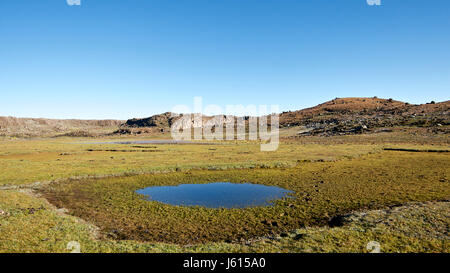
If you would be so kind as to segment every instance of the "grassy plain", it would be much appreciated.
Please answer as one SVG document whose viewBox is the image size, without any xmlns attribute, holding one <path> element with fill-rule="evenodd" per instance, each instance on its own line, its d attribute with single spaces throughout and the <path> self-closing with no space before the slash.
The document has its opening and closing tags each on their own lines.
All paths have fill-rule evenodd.
<svg viewBox="0 0 450 273">
<path fill-rule="evenodd" d="M 74 240 L 80 243 L 82 252 L 350 252 L 367 252 L 366 243 L 373 240 L 381 243 L 383 252 L 450 252 L 448 232 L 449 227 L 450 169 L 449 153 L 419 153 L 386 151 L 382 148 L 449 149 L 448 137 L 400 131 L 358 136 L 310 137 L 283 140 L 277 152 L 260 152 L 258 142 L 229 142 L 212 145 L 184 144 L 134 144 L 124 145 L 95 143 L 112 140 L 87 138 L 18 139 L 6 138 L 0 139 L 0 252 L 68 252 L 67 243 Z M 295 191 L 295 198 L 281 201 L 272 207 L 229 210 L 177 207 L 146 201 L 134 193 L 137 188 L 153 185 L 173 185 L 181 183 L 205 183 L 210 181 L 249 182 L 280 186 Z M 354 214 L 342 225 L 329 227 L 329 219 L 355 211 L 366 211 L 366 214 Z"/>
<path fill-rule="evenodd" d="M 450 195 L 450 188 L 447 183 L 441 181 L 450 175 L 450 162 L 445 160 L 448 155 L 436 154 L 421 155 L 414 153 L 383 152 L 354 159 L 347 159 L 334 162 L 304 162 L 293 168 L 260 169 L 250 170 L 198 171 L 151 175 L 139 175 L 99 179 L 87 179 L 80 181 L 70 181 L 53 183 L 43 190 L 45 196 L 59 207 L 68 208 L 73 214 L 97 225 L 112 238 L 185 244 L 248 240 L 255 237 L 277 234 L 305 226 L 326 225 L 330 217 L 362 209 L 376 209 L 391 205 L 398 205 L 412 201 L 443 200 Z M 203 183 L 228 181 L 236 183 L 248 182 L 280 187 L 294 191 L 294 198 L 278 201 L 274 207 L 259 207 L 243 209 L 210 209 L 202 207 L 187 207 L 166 205 L 159 202 L 150 202 L 133 192 L 143 187 L 189 183 Z M 420 165 L 420 169 L 414 168 Z"/>
<path fill-rule="evenodd" d="M 314 161 L 319 160 L 332 161 L 345 157 L 354 157 L 376 151 L 381 147 L 364 145 L 333 145 L 309 144 L 299 145 L 295 143 L 281 145 L 276 152 L 261 152 L 259 143 L 249 142 L 232 142 L 214 145 L 162 144 L 155 145 L 151 144 L 142 145 L 134 144 L 127 145 L 119 144 L 87 144 L 99 141 L 95 139 L 60 139 L 6 140 L 0 142 L 0 185 L 20 185 L 39 181 L 43 182 L 72 177 L 105 176 L 109 175 L 136 174 L 195 169 L 207 169 L 207 170 L 296 166 L 297 162 L 307 160 Z M 104 142 L 114 141 L 101 139 Z M 130 139 L 119 139 L 122 141 Z"/>
</svg>

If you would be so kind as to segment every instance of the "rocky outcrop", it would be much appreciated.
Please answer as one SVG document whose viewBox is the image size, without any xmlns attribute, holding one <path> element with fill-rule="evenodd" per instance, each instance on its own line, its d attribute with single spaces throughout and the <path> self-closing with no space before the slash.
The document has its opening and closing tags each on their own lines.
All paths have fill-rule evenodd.
<svg viewBox="0 0 450 273">
<path fill-rule="evenodd" d="M 125 121 L 119 120 L 88 120 L 66 119 L 54 119 L 32 118 L 0 117 L 0 135 L 7 136 L 29 137 L 40 136 L 58 136 L 62 135 L 73 136 L 92 136 L 102 132 L 115 129 Z"/>
<path fill-rule="evenodd" d="M 134 118 L 132 119 L 127 120 L 123 126 L 135 128 L 138 127 L 151 127 L 170 128 L 175 121 L 180 117 L 170 112 L 167 112 L 162 114 L 152 116 L 147 118 L 139 119 Z"/>
<path fill-rule="evenodd" d="M 374 98 L 338 98 L 318 105 L 314 107 L 296 111 L 282 112 L 279 117 L 280 128 L 286 127 L 299 126 L 304 129 L 298 130 L 298 135 L 319 135 L 358 134 L 392 127 L 399 126 L 422 127 L 433 128 L 433 132 L 440 133 L 448 133 L 450 122 L 450 101 L 437 103 L 433 102 L 419 105 L 415 105 L 390 99 Z M 32 136 L 89 136 L 119 134 L 148 134 L 169 132 L 174 122 L 184 116 L 168 112 L 141 119 L 134 118 L 126 121 L 114 120 L 66 120 L 4 117 L 0 117 L 0 135 L 17 136 L 23 137 Z M 202 124 L 193 126 L 205 126 L 205 122 L 211 119 L 211 116 L 202 116 Z M 244 117 L 245 123 L 248 124 L 249 118 Z M 270 118 L 267 125 L 270 126 Z"/>
<path fill-rule="evenodd" d="M 382 128 L 400 126 L 427 127 L 441 127 L 446 125 L 450 125 L 450 101 L 438 103 L 433 102 L 426 104 L 418 105 L 414 105 L 389 99 L 374 98 L 338 98 L 311 108 L 297 111 L 283 112 L 280 116 L 280 127 L 302 126 L 306 129 L 299 131 L 299 135 L 324 135 L 347 134 L 355 134 L 362 133 L 373 130 L 377 128 Z"/>
</svg>

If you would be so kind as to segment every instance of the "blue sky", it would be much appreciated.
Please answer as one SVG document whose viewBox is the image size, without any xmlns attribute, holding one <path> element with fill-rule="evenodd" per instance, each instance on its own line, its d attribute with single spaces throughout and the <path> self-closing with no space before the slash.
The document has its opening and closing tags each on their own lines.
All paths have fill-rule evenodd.
<svg viewBox="0 0 450 273">
<path fill-rule="evenodd" d="M 381 0 L 382 6 L 368 6 L 365 0 L 165 0 L 152 1 L 134 0 L 81 0 L 81 6 L 68 6 L 65 0 L 0 0 L 0 116 L 100 119 L 108 118 L 125 119 L 135 117 L 144 117 L 171 110 L 177 103 L 193 106 L 193 96 L 202 96 L 204 104 L 217 104 L 223 106 L 230 104 L 278 104 L 281 110 L 295 110 L 312 106 L 337 97 L 363 96 L 391 98 L 416 103 L 448 100 L 450 92 L 450 0 Z"/>
</svg>

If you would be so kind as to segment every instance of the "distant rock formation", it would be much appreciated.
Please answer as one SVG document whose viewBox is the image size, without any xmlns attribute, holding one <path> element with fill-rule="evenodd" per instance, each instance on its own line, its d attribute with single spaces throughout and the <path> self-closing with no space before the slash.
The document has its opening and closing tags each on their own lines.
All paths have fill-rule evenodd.
<svg viewBox="0 0 450 273">
<path fill-rule="evenodd" d="M 391 99 L 374 98 L 337 98 L 310 108 L 301 110 L 284 112 L 279 114 L 279 122 L 280 128 L 299 126 L 298 135 L 326 135 L 357 134 L 372 131 L 377 128 L 387 131 L 389 127 L 402 126 L 433 128 L 434 132 L 449 133 L 450 117 L 450 100 L 438 103 L 433 101 L 427 104 L 415 105 Z M 125 134 L 149 134 L 169 132 L 171 127 L 183 114 L 178 115 L 168 112 L 141 119 L 134 118 L 126 121 L 114 120 L 65 120 L 30 118 L 0 117 L 0 135 L 25 137 L 36 136 L 91 136 Z M 202 126 L 213 117 L 209 116 L 202 116 Z M 245 123 L 248 124 L 249 117 L 244 117 Z M 266 120 L 270 127 L 270 119 Z"/>
<path fill-rule="evenodd" d="M 25 137 L 50 136 L 61 136 L 65 135 L 70 136 L 95 136 L 104 132 L 116 130 L 119 125 L 123 124 L 124 121 L 120 120 L 88 120 L 66 119 L 54 119 L 32 118 L 0 117 L 0 135 L 9 136 Z"/>
<path fill-rule="evenodd" d="M 299 134 L 306 135 L 327 135 L 360 133 L 378 128 L 401 126 L 430 127 L 441 127 L 446 125 L 450 125 L 450 101 L 438 103 L 432 102 L 425 104 L 415 105 L 390 99 L 375 98 L 337 98 L 314 107 L 296 111 L 284 112 L 280 114 L 280 127 L 303 126 L 303 130 L 299 131 Z M 447 129 L 437 129 L 447 133 Z"/>
<path fill-rule="evenodd" d="M 310 108 L 296 111 L 291 111 L 280 113 L 279 120 L 280 127 L 302 126 L 304 128 L 299 131 L 299 135 L 319 135 L 354 134 L 362 133 L 377 128 L 400 126 L 432 127 L 449 125 L 450 121 L 449 117 L 450 101 L 436 103 L 433 101 L 427 104 L 415 105 L 391 99 L 374 98 L 337 98 Z M 141 133 L 163 131 L 168 131 L 173 123 L 179 118 L 169 113 L 166 113 L 143 119 L 132 119 L 121 125 L 121 133 Z M 203 123 L 212 117 L 203 116 Z M 445 133 L 448 129 L 439 129 Z M 267 123 L 270 125 L 270 118 Z M 244 118 L 247 122 L 248 117 Z"/>
<path fill-rule="evenodd" d="M 139 119 L 135 119 L 137 118 L 127 120 L 123 126 L 135 128 L 140 127 L 150 127 L 169 128 L 172 126 L 173 122 L 174 122 L 180 117 L 170 112 L 167 112 L 162 114 L 152 116 L 147 118 Z"/>
</svg>

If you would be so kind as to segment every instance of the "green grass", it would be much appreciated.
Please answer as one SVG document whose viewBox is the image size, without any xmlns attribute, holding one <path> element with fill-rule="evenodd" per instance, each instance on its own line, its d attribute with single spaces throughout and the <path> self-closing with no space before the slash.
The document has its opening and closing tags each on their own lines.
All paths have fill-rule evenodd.
<svg viewBox="0 0 450 273">
<path fill-rule="evenodd" d="M 59 207 L 68 208 L 74 216 L 80 217 L 99 226 L 109 238 L 184 244 L 246 240 L 251 238 L 284 232 L 305 226 L 325 225 L 331 217 L 355 210 L 372 209 L 414 201 L 424 201 L 444 199 L 450 196 L 450 188 L 446 182 L 441 182 L 449 177 L 450 163 L 447 154 L 432 154 L 420 155 L 404 152 L 384 152 L 355 159 L 348 159 L 335 162 L 305 162 L 295 168 L 211 171 L 196 171 L 151 175 L 140 175 L 53 183 L 41 190 L 50 201 Z M 278 186 L 294 191 L 294 197 L 279 201 L 272 207 L 261 207 L 241 209 L 210 209 L 202 207 L 187 207 L 173 206 L 146 200 L 133 191 L 149 186 L 166 185 L 176 185 L 186 183 L 205 183 L 218 181 L 228 181 L 238 183 L 247 182 Z"/>
<path fill-rule="evenodd" d="M 113 240 L 95 237 L 96 231 L 95 227 L 82 221 L 78 218 L 58 212 L 42 198 L 31 196 L 28 192 L 9 191 L 0 191 L 0 209 L 8 214 L 0 216 L 0 252 L 70 252 L 66 245 L 72 241 L 80 242 L 81 252 L 150 252 L 154 253 L 159 252 L 368 252 L 366 246 L 369 241 L 376 241 L 380 243 L 382 252 L 450 252 L 450 239 L 448 234 L 450 202 L 434 202 L 422 204 L 416 204 L 384 210 L 370 211 L 364 214 L 351 215 L 342 227 L 309 227 L 297 229 L 287 233 L 266 238 L 254 238 L 246 242 L 234 243 L 210 243 L 187 246 L 150 242 L 141 242 L 129 240 Z"/>
<path fill-rule="evenodd" d="M 100 176 L 168 172 L 178 170 L 201 169 L 229 169 L 295 166 L 298 161 L 311 160 L 311 161 L 320 160 L 331 161 L 346 157 L 355 157 L 380 150 L 380 146 L 343 144 L 339 145 L 331 145 L 309 144 L 304 145 L 292 144 L 284 144 L 275 152 L 261 152 L 259 143 L 252 142 L 242 142 L 217 145 L 136 145 L 106 144 L 102 145 L 94 144 L 80 144 L 80 142 L 94 142 L 99 141 L 94 139 L 69 139 L 31 140 L 10 140 L 0 141 L 0 185 L 22 185 L 39 181 L 41 182 L 74 177 Z M 133 146 L 147 146 L 151 148 L 137 148 Z M 150 150 L 154 152 L 142 152 Z"/>
<path fill-rule="evenodd" d="M 448 137 L 417 132 L 400 132 L 353 136 L 311 137 L 283 140 L 277 152 L 260 152 L 258 142 L 229 142 L 216 145 L 113 145 L 79 144 L 83 142 L 110 141 L 106 139 L 76 138 L 29 139 L 0 138 L 0 252 L 68 252 L 67 243 L 74 240 L 80 243 L 82 252 L 367 252 L 366 245 L 369 241 L 380 241 L 383 252 L 450 252 L 448 233 L 450 202 L 423 202 L 449 199 L 449 153 L 419 153 L 383 151 L 384 147 L 426 150 L 449 149 Z M 206 183 L 211 181 L 251 182 L 282 187 L 296 191 L 296 199 L 278 202 L 274 207 L 237 210 L 221 210 L 198 208 L 174 207 L 144 200 L 132 192 L 136 189 L 152 185 L 173 185 L 181 183 Z M 355 214 L 344 226 L 330 227 L 326 225 L 330 217 L 357 210 L 364 210 L 367 214 Z M 382 210 L 372 210 L 394 205 L 403 205 L 414 200 L 422 203 Z M 52 203 L 69 209 L 59 210 L 37 193 L 44 193 Z"/>
</svg>

